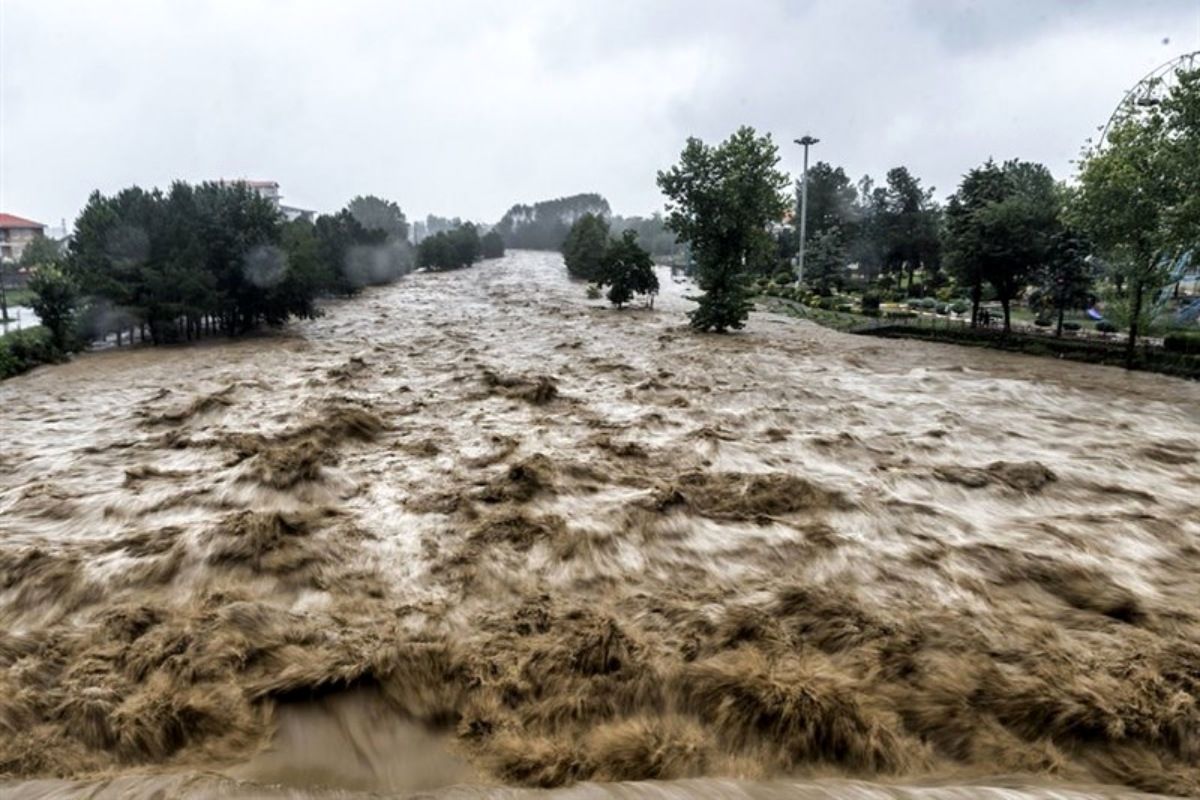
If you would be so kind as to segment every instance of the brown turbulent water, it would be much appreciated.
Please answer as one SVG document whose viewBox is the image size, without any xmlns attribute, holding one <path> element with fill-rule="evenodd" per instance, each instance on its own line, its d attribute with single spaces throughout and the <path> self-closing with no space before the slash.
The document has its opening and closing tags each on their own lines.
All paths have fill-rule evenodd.
<svg viewBox="0 0 1200 800">
<path fill-rule="evenodd" d="M 744 334 L 697 336 L 684 327 L 682 288 L 668 279 L 657 310 L 615 312 L 584 299 L 553 254 L 517 253 L 463 272 L 417 276 L 329 308 L 325 318 L 240 342 L 92 354 L 0 384 L 0 772 L 3 797 L 338 797 L 430 791 L 444 797 L 525 797 L 526 787 L 557 787 L 558 797 L 1096 797 L 1148 792 L 1200 794 L 1200 383 L 985 351 L 852 337 L 780 317 L 756 314 Z"/>
</svg>

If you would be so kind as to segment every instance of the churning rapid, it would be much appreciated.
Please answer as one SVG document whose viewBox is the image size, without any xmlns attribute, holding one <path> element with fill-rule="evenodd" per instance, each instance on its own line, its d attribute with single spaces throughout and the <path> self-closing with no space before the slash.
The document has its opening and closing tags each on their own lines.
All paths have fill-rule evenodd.
<svg viewBox="0 0 1200 800">
<path fill-rule="evenodd" d="M 561 787 L 562 797 L 800 797 L 1107 796 L 1144 791 L 1200 796 L 1200 385 L 1163 377 L 972 349 L 846 336 L 787 318 L 755 314 L 746 332 L 724 337 L 689 332 L 683 288 L 666 277 L 657 310 L 612 311 L 567 282 L 558 255 L 520 252 L 464 271 L 420 275 L 329 307 L 324 318 L 244 341 L 97 353 L 0 384 L 0 766 L 4 797 L 326 797 L 430 790 L 451 797 L 524 796 L 526 787 Z"/>
</svg>

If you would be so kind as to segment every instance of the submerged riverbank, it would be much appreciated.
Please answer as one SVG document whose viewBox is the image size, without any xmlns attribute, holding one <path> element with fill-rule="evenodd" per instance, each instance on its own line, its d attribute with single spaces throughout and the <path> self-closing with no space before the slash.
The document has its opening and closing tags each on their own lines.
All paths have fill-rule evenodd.
<svg viewBox="0 0 1200 800">
<path fill-rule="evenodd" d="M 98 352 L 3 383 L 0 420 L 10 443 L 0 455 L 0 764 L 26 796 L 68 796 L 109 778 L 172 792 L 208 773 L 294 787 L 399 793 L 468 782 L 482 788 L 695 778 L 685 797 L 733 791 L 724 779 L 759 781 L 747 796 L 770 797 L 772 779 L 858 778 L 880 793 L 885 782 L 957 784 L 1015 774 L 1037 787 L 1119 784 L 1146 791 L 1200 794 L 1200 584 L 1200 386 L 1173 379 L 972 349 L 848 336 L 797 321 L 757 314 L 744 334 L 702 337 L 686 329 L 681 288 L 667 280 L 657 311 L 615 311 L 585 300 L 553 254 L 520 252 L 466 271 L 411 276 L 274 335 L 181 349 Z M 51 776 L 92 783 L 43 784 Z"/>
</svg>

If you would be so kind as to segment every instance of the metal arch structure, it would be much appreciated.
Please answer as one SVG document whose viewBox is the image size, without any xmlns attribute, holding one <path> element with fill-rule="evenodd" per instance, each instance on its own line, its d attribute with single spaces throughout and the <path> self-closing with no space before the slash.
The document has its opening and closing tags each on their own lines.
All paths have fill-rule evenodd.
<svg viewBox="0 0 1200 800">
<path fill-rule="evenodd" d="M 1176 57 L 1160 65 L 1141 78 L 1132 88 L 1127 91 L 1101 130 L 1097 146 L 1102 149 L 1107 141 L 1109 132 L 1118 121 L 1134 115 L 1144 109 L 1156 106 L 1166 96 L 1174 82 L 1177 73 L 1200 69 L 1200 49 Z"/>
</svg>

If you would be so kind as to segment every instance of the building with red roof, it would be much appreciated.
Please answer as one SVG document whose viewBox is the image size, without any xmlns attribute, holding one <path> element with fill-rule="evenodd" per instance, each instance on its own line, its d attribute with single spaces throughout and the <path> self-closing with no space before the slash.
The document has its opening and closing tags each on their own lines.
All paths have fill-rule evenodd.
<svg viewBox="0 0 1200 800">
<path fill-rule="evenodd" d="M 16 215 L 0 212 L 0 260 L 7 261 L 16 261 L 20 259 L 26 245 L 35 239 L 44 235 L 45 225 Z"/>
</svg>

